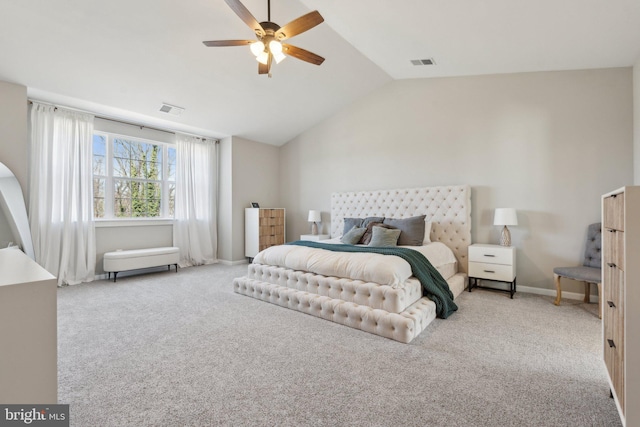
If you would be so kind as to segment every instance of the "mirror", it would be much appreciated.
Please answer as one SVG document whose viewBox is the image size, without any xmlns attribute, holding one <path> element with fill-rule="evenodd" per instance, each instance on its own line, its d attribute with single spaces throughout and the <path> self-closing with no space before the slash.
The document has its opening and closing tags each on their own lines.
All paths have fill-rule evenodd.
<svg viewBox="0 0 640 427">
<path fill-rule="evenodd" d="M 35 260 L 33 246 L 25 204 L 20 184 L 10 169 L 0 162 L 0 211 L 2 211 L 0 217 L 0 234 L 4 234 L 1 229 L 4 223 L 8 224 L 9 231 L 12 236 L 13 242 L 18 244 L 25 254 Z"/>
</svg>

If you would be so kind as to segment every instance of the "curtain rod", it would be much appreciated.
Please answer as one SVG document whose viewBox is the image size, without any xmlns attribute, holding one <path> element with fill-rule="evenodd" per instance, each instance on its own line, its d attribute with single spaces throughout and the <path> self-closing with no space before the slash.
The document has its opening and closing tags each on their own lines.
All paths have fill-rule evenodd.
<svg viewBox="0 0 640 427">
<path fill-rule="evenodd" d="M 96 115 L 92 113 L 77 109 L 69 107 L 64 107 L 64 108 L 94 115 L 95 118 L 124 124 L 137 127 L 141 129 L 148 129 L 167 133 L 176 135 L 176 131 L 172 131 L 134 123 L 112 118 Z M 179 132 L 181 133 L 196 137 L 204 141 L 207 139 L 213 139 L 217 145 L 220 142 L 219 139 L 213 138 L 208 138 L 197 135 L 184 132 Z M 53 104 L 41 101 L 35 101 L 39 103 L 53 106 L 55 110 L 59 107 Z M 28 99 L 28 103 L 32 105 L 33 101 Z"/>
</svg>

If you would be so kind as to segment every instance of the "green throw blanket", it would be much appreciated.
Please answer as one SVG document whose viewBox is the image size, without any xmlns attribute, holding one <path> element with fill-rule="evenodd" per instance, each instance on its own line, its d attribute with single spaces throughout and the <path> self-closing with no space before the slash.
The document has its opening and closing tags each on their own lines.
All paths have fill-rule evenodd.
<svg viewBox="0 0 640 427">
<path fill-rule="evenodd" d="M 411 249 L 398 247 L 376 247 L 360 246 L 341 244 L 329 244 L 312 241 L 293 241 L 285 244 L 292 245 L 303 246 L 341 252 L 364 252 L 375 253 L 398 256 L 408 262 L 411 267 L 413 275 L 421 282 L 425 295 L 436 304 L 436 313 L 439 318 L 446 318 L 458 309 L 453 300 L 453 295 L 446 281 L 436 269 L 422 253 Z"/>
</svg>

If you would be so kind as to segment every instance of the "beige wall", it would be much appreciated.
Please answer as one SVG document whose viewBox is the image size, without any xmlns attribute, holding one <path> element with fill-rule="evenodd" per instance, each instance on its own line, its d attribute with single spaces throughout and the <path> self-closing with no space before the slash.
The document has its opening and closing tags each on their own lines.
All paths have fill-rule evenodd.
<svg viewBox="0 0 640 427">
<path fill-rule="evenodd" d="M 472 188 L 472 236 L 474 242 L 498 242 L 499 230 L 491 224 L 495 207 L 512 207 L 518 210 L 519 225 L 511 228 L 513 241 L 517 249 L 518 285 L 552 289 L 552 267 L 580 264 L 587 225 L 600 219 L 600 195 L 633 181 L 632 140 L 632 68 L 581 71 L 528 73 L 471 77 L 395 80 L 281 147 L 280 184 L 281 200 L 287 209 L 289 239 L 308 231 L 306 211 L 321 208 L 326 232 L 331 192 L 458 184 L 470 184 Z M 580 289 L 568 284 L 569 291 Z"/>
<path fill-rule="evenodd" d="M 0 162 L 4 163 L 13 172 L 21 186 L 26 201 L 28 198 L 28 171 L 27 167 L 28 161 L 28 146 L 27 131 L 28 121 L 27 110 L 28 106 L 27 101 L 27 88 L 24 86 L 0 81 Z"/>
<path fill-rule="evenodd" d="M 21 186 L 26 205 L 28 203 L 28 173 L 27 164 L 28 160 L 27 113 L 27 87 L 20 85 L 0 81 L 0 162 L 4 164 L 13 172 Z M 2 211 L 0 211 L 0 248 L 5 247 L 16 240 Z"/>
<path fill-rule="evenodd" d="M 633 67 L 633 99 L 634 121 L 634 185 L 640 185 L 640 57 Z"/>
<path fill-rule="evenodd" d="M 219 172 L 219 186 L 217 226 L 218 244 L 218 257 L 221 261 L 230 262 L 233 260 L 233 241 L 232 230 L 233 226 L 232 181 L 232 137 L 221 139 L 219 154 L 220 157 L 219 162 L 220 167 Z"/>
<path fill-rule="evenodd" d="M 232 232 L 233 240 L 232 261 L 244 260 L 244 209 L 250 206 L 250 202 L 258 202 L 261 207 L 280 207 L 279 177 L 278 173 L 279 165 L 279 148 L 274 146 L 256 142 L 233 136 L 233 147 L 232 162 L 233 168 L 232 213 L 233 217 Z"/>
</svg>

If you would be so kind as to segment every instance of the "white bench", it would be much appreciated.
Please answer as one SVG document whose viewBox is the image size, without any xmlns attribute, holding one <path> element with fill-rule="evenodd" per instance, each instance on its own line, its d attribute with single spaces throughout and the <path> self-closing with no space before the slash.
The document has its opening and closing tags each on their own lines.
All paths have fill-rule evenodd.
<svg viewBox="0 0 640 427">
<path fill-rule="evenodd" d="M 179 247 L 161 247 L 159 248 L 153 248 L 130 250 L 121 250 L 104 253 L 103 267 L 105 272 L 108 272 L 109 280 L 112 272 L 114 273 L 114 281 L 115 283 L 118 272 L 167 265 L 169 270 L 171 265 L 175 265 L 177 274 L 179 257 Z"/>
</svg>

